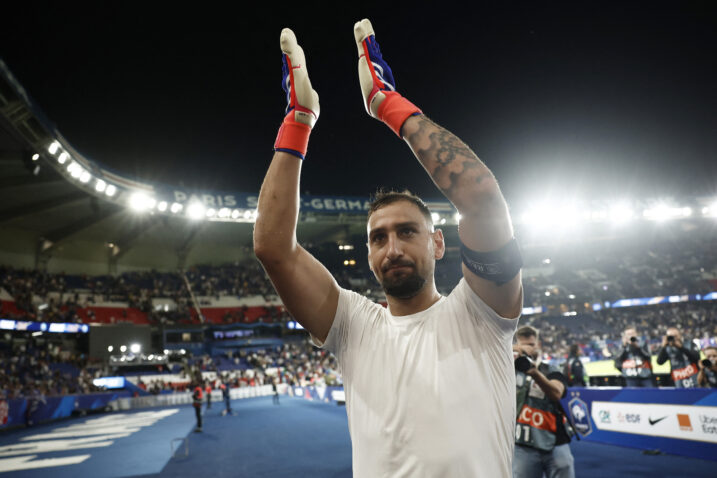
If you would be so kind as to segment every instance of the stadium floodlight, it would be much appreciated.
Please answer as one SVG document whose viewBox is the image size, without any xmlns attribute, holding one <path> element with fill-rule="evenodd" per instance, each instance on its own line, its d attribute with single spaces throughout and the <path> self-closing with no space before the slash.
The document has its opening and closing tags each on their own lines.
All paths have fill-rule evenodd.
<svg viewBox="0 0 717 478">
<path fill-rule="evenodd" d="M 140 192 L 138 192 L 131 195 L 129 201 L 130 207 L 136 211 L 144 211 L 150 209 L 154 207 L 156 203 L 156 199 L 145 194 Z"/>
<path fill-rule="evenodd" d="M 204 205 L 198 202 L 194 202 L 189 204 L 187 208 L 187 215 L 189 218 L 197 220 L 205 217 L 205 209 Z"/>
<path fill-rule="evenodd" d="M 106 189 L 105 192 L 106 195 L 110 197 L 114 196 L 117 190 L 115 186 L 111 184 L 109 184 Z"/>
<path fill-rule="evenodd" d="M 460 222 L 462 218 L 462 215 L 459 213 L 455 213 L 454 218 L 456 222 Z"/>
<path fill-rule="evenodd" d="M 610 209 L 609 216 L 611 222 L 618 225 L 623 224 L 629 221 L 634 217 L 634 213 L 631 207 L 625 202 L 621 202 L 613 205 Z"/>
<path fill-rule="evenodd" d="M 38 153 L 34 153 L 36 154 L 33 154 L 31 158 L 33 160 L 31 161 L 35 161 L 39 160 L 40 156 Z"/>
<path fill-rule="evenodd" d="M 179 203 L 175 202 L 171 205 L 170 210 L 173 214 L 175 214 L 179 212 L 183 209 L 183 205 Z"/>
<path fill-rule="evenodd" d="M 83 171 L 80 176 L 79 178 L 80 182 L 84 183 L 88 183 L 91 179 L 92 178 L 91 174 L 87 171 Z"/>
<path fill-rule="evenodd" d="M 53 155 L 57 152 L 60 146 L 59 142 L 57 141 L 53 141 L 49 146 L 48 148 L 48 152 Z"/>
<path fill-rule="evenodd" d="M 669 207 L 663 204 L 660 204 L 653 208 L 644 210 L 643 215 L 646 219 L 661 221 L 683 217 L 689 217 L 692 213 L 692 209 L 688 207 Z"/>
<path fill-rule="evenodd" d="M 64 151 L 59 155 L 58 160 L 59 164 L 64 164 L 69 157 L 69 155 L 65 152 Z"/>
<path fill-rule="evenodd" d="M 440 218 L 440 215 L 437 213 L 436 212 L 432 212 L 431 214 L 431 218 L 434 223 L 438 222 Z"/>
<path fill-rule="evenodd" d="M 114 349 L 112 345 L 109 345 L 107 348 L 108 352 L 112 352 Z"/>
<path fill-rule="evenodd" d="M 80 166 L 78 165 L 72 170 L 71 175 L 72 177 L 76 179 L 79 179 L 83 172 L 86 171 Z"/>
<path fill-rule="evenodd" d="M 105 191 L 107 187 L 107 186 L 106 182 L 100 179 L 97 179 L 95 186 L 95 190 L 100 193 Z"/>
<path fill-rule="evenodd" d="M 571 294 L 567 297 L 570 299 L 574 299 L 577 297 L 573 294 Z"/>
<path fill-rule="evenodd" d="M 166 201 L 162 201 L 158 203 L 157 208 L 160 212 L 162 212 L 166 211 L 168 207 L 168 203 Z"/>
<path fill-rule="evenodd" d="M 231 214 L 231 218 L 236 220 L 237 219 L 239 218 L 241 214 L 240 210 L 236 209 L 234 209 Z"/>
<path fill-rule="evenodd" d="M 228 208 L 220 208 L 218 212 L 218 216 L 221 218 L 227 218 L 231 216 L 231 210 Z"/>
<path fill-rule="evenodd" d="M 120 350 L 122 353 L 126 352 L 127 348 L 127 346 L 126 345 L 122 345 L 120 348 Z"/>
<path fill-rule="evenodd" d="M 205 213 L 207 217 L 214 217 L 217 213 L 217 211 L 216 210 L 212 208 L 208 208 Z"/>
<path fill-rule="evenodd" d="M 164 351 L 163 351 L 165 355 L 168 355 L 170 351 L 168 349 L 164 349 Z"/>
<path fill-rule="evenodd" d="M 134 354 L 136 354 L 140 352 L 141 348 L 140 344 L 136 343 L 134 343 L 130 345 L 130 352 Z"/>
<path fill-rule="evenodd" d="M 252 215 L 250 210 L 245 210 L 243 216 L 247 220 L 251 218 L 251 214 Z"/>
</svg>

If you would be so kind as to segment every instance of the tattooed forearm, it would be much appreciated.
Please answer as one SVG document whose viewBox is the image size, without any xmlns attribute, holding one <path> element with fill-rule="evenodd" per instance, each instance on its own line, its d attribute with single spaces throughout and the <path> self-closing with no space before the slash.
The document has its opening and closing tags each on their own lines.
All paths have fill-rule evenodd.
<svg viewBox="0 0 717 478">
<path fill-rule="evenodd" d="M 467 195 L 486 179 L 493 179 L 493 175 L 469 147 L 453 134 L 424 116 L 419 116 L 416 121 L 406 124 L 405 133 L 405 138 L 419 160 L 437 185 L 450 200 L 459 205 L 461 197 Z"/>
</svg>

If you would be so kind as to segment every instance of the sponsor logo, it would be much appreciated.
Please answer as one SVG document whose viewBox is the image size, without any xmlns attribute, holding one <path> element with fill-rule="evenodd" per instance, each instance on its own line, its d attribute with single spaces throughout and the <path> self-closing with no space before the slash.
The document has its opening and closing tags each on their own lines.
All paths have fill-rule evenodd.
<svg viewBox="0 0 717 478">
<path fill-rule="evenodd" d="M 690 377 L 698 373 L 696 366 L 693 364 L 691 364 L 686 367 L 672 371 L 672 377 L 675 381 L 679 380 L 683 380 Z"/>
<path fill-rule="evenodd" d="M 685 414 L 677 414 L 678 423 L 681 430 L 686 431 L 693 431 L 693 429 L 689 415 Z"/>
<path fill-rule="evenodd" d="M 556 431 L 556 418 L 552 413 L 524 405 L 518 418 L 518 423 L 525 424 L 538 429 L 549 431 L 555 433 Z"/>
<path fill-rule="evenodd" d="M 592 426 L 590 421 L 587 404 L 579 398 L 573 398 L 569 403 L 569 410 L 571 415 L 573 426 L 578 433 L 583 436 L 589 435 L 592 431 Z"/>
<path fill-rule="evenodd" d="M 640 422 L 640 414 L 634 413 L 628 413 L 624 414 L 620 412 L 618 412 L 617 416 L 618 422 L 623 423 L 628 423 L 639 424 Z"/>
<path fill-rule="evenodd" d="M 666 416 L 653 420 L 650 416 L 648 419 L 648 421 L 650 425 L 654 425 L 668 417 Z"/>
<path fill-rule="evenodd" d="M 717 417 L 700 414 L 699 417 L 700 423 L 703 433 L 717 435 Z"/>
<path fill-rule="evenodd" d="M 610 414 L 611 413 L 607 410 L 600 410 L 599 413 L 599 417 L 601 422 L 604 423 L 611 423 Z"/>
</svg>

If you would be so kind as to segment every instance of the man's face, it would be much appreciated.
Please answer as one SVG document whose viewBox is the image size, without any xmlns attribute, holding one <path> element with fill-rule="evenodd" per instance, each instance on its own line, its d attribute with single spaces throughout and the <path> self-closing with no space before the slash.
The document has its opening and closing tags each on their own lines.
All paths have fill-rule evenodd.
<svg viewBox="0 0 717 478">
<path fill-rule="evenodd" d="M 443 256 L 444 250 L 443 234 L 439 229 L 434 232 L 417 206 L 408 201 L 399 200 L 373 212 L 367 224 L 368 242 L 368 261 L 371 269 L 387 295 L 402 299 L 414 297 L 432 280 L 435 268 L 435 261 Z"/>
<path fill-rule="evenodd" d="M 710 348 L 705 351 L 705 357 L 711 361 L 713 365 L 717 363 L 717 350 Z"/>
<path fill-rule="evenodd" d="M 675 328 L 668 328 L 666 332 L 666 335 L 675 337 L 676 340 L 680 340 L 682 339 L 681 334 L 679 330 Z"/>
<path fill-rule="evenodd" d="M 538 354 L 539 347 L 539 343 L 538 338 L 534 336 L 526 337 L 516 336 L 517 343 L 531 358 L 536 359 Z"/>
<path fill-rule="evenodd" d="M 627 328 L 629 329 L 625 329 L 624 334 L 625 339 L 629 342 L 632 337 L 637 337 L 637 333 L 635 329 L 633 328 Z"/>
</svg>

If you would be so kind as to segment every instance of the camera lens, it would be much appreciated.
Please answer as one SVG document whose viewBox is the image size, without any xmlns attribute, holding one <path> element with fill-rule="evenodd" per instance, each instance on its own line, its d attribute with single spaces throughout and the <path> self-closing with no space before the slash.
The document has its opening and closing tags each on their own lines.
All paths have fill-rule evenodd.
<svg viewBox="0 0 717 478">
<path fill-rule="evenodd" d="M 533 361 L 526 355 L 521 355 L 515 359 L 514 363 L 516 371 L 522 372 L 524 373 L 528 370 L 533 366 Z"/>
<path fill-rule="evenodd" d="M 635 337 L 631 337 L 630 340 L 630 342 L 635 343 L 639 340 Z"/>
<path fill-rule="evenodd" d="M 674 341 L 675 339 L 675 337 L 671 335 L 668 335 L 667 337 L 667 341 L 670 342 Z"/>
<path fill-rule="evenodd" d="M 705 367 L 711 367 L 712 365 L 711 361 L 708 359 L 704 359 L 703 358 L 702 363 Z"/>
</svg>

